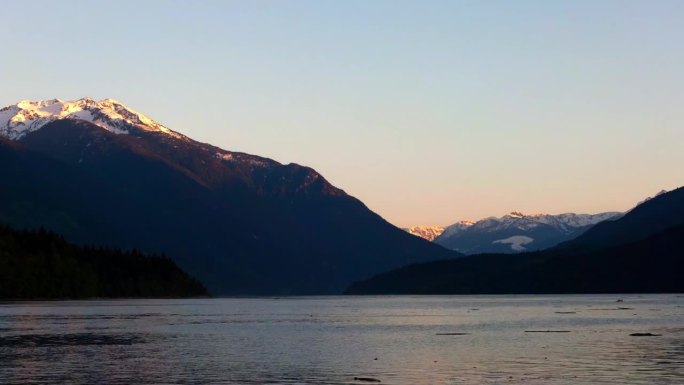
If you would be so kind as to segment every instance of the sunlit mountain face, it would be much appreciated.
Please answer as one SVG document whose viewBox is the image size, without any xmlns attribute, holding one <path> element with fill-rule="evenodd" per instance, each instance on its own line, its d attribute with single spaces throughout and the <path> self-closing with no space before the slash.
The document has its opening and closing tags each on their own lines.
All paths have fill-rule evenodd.
<svg viewBox="0 0 684 385">
<path fill-rule="evenodd" d="M 440 226 L 415 226 L 403 229 L 413 235 L 420 237 L 429 241 L 433 241 L 437 237 L 444 231 L 444 228 Z"/>
<path fill-rule="evenodd" d="M 68 101 L 57 99 L 42 101 L 35 101 L 25 100 L 0 109 L 0 134 L 10 139 L 18 139 L 41 128 L 45 125 L 56 120 L 62 119 L 85 120 L 113 133 L 122 134 L 134 133 L 138 131 L 161 132 L 180 139 L 182 136 L 157 122 L 113 99 L 106 99 L 99 101 L 87 97 L 78 100 Z"/>
<path fill-rule="evenodd" d="M 0 221 L 11 225 L 25 227 L 48 227 L 75 242 L 140 249 L 152 252 L 165 252 L 189 273 L 201 280 L 212 294 L 322 294 L 339 292 L 352 281 L 409 263 L 454 257 L 459 255 L 396 228 L 368 209 L 363 203 L 331 184 L 315 170 L 295 164 L 282 164 L 267 158 L 228 150 L 195 141 L 112 99 L 98 101 L 86 98 L 77 100 L 24 101 L 0 109 Z"/>
</svg>

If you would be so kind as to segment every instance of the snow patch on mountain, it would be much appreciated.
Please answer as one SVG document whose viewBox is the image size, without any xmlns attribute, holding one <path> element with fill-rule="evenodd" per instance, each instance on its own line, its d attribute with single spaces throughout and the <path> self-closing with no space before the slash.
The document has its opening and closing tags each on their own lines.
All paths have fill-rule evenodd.
<svg viewBox="0 0 684 385">
<path fill-rule="evenodd" d="M 496 244 L 509 244 L 512 250 L 517 252 L 521 252 L 526 250 L 525 245 L 533 242 L 535 240 L 532 238 L 527 236 L 523 236 L 519 235 L 520 236 L 512 236 L 508 238 L 504 239 L 496 240 L 491 243 Z"/>
<path fill-rule="evenodd" d="M 104 129 L 116 134 L 128 134 L 136 130 L 155 132 L 160 132 L 179 139 L 185 138 L 184 136 L 171 130 L 143 114 L 136 111 L 113 99 L 106 99 L 99 101 L 88 97 L 77 100 L 65 101 L 58 99 L 42 101 L 35 101 L 23 100 L 16 104 L 0 109 L 0 135 L 17 141 L 27 134 L 38 130 L 50 122 L 61 119 L 75 119 L 88 121 Z"/>
<path fill-rule="evenodd" d="M 233 154 L 226 152 L 218 152 L 217 151 L 216 156 L 219 159 L 226 160 L 228 161 L 233 159 L 234 158 Z"/>
</svg>

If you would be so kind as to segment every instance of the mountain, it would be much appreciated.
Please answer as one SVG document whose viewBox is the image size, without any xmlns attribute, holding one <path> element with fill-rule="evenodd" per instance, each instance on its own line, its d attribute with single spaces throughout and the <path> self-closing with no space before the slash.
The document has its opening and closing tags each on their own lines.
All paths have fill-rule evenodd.
<svg viewBox="0 0 684 385">
<path fill-rule="evenodd" d="M 657 195 L 642 202 L 619 219 L 598 224 L 574 240 L 561 244 L 558 248 L 597 248 L 618 245 L 643 239 L 671 227 L 684 224 L 684 186 L 672 191 L 666 192 L 662 191 Z"/>
<path fill-rule="evenodd" d="M 267 158 L 226 150 L 190 139 L 111 99 L 99 101 L 85 98 L 73 101 L 52 100 L 40 102 L 23 101 L 0 111 L 0 222 L 24 228 L 48 227 L 74 242 L 166 253 L 183 269 L 200 280 L 212 294 L 317 294 L 340 293 L 350 282 L 410 263 L 454 257 L 458 254 L 411 235 L 391 225 L 356 199 L 335 187 L 313 169 L 295 164 L 282 164 Z"/>
<path fill-rule="evenodd" d="M 467 255 L 485 253 L 515 253 L 519 252 L 541 250 L 552 247 L 562 242 L 575 238 L 599 222 L 615 220 L 623 214 L 615 212 L 609 212 L 598 214 L 579 214 L 569 213 L 557 215 L 542 214 L 528 215 L 516 211 L 499 218 L 491 217 L 476 222 L 462 221 L 447 227 L 439 236 L 435 238 L 434 242 L 447 248 L 461 252 Z"/>
<path fill-rule="evenodd" d="M 555 249 L 540 252 L 524 253 L 514 258 L 504 254 L 487 254 L 456 259 L 416 264 L 384 273 L 365 281 L 358 282 L 349 287 L 345 294 L 541 294 L 564 293 L 667 293 L 684 292 L 684 282 L 681 278 L 681 273 L 684 269 L 684 225 L 677 225 L 640 240 L 625 244 L 582 252 Z"/>
<path fill-rule="evenodd" d="M 0 300 L 37 299 L 137 297 L 184 297 L 207 296 L 206 289 L 197 281 L 186 274 L 168 258 L 154 255 L 146 256 L 135 250 L 129 251 L 78 246 L 68 243 L 61 237 L 41 229 L 36 231 L 16 230 L 0 225 Z"/>
<path fill-rule="evenodd" d="M 411 227 L 402 229 L 413 235 L 420 237 L 429 241 L 433 241 L 437 237 L 444 231 L 444 228 L 439 226 L 415 226 Z"/>
</svg>

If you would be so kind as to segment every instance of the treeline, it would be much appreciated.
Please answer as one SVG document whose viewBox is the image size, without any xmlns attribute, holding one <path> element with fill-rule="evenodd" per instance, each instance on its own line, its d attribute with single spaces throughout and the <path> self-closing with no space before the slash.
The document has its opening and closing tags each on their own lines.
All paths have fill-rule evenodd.
<svg viewBox="0 0 684 385">
<path fill-rule="evenodd" d="M 99 247 L 77 246 L 66 242 L 61 236 L 45 230 L 17 230 L 4 226 L 0 226 L 0 299 L 70 299 L 108 297 L 183 297 L 204 296 L 208 293 L 201 283 L 184 272 L 171 260 L 163 255 L 146 255 L 136 250 L 127 251 Z"/>
</svg>

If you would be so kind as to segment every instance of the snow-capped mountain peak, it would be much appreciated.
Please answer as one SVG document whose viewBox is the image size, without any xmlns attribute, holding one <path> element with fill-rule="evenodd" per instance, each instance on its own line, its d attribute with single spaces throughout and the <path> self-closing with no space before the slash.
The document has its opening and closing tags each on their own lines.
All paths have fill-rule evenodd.
<svg viewBox="0 0 684 385">
<path fill-rule="evenodd" d="M 97 101 L 89 97 L 85 97 L 77 100 L 65 101 L 58 99 L 39 101 L 23 100 L 15 104 L 0 109 L 0 135 L 16 141 L 29 133 L 38 130 L 50 122 L 61 119 L 75 119 L 88 121 L 116 134 L 128 134 L 136 130 L 159 132 L 178 138 L 183 138 L 182 135 L 171 130 L 143 114 L 132 109 L 115 99 L 105 99 Z"/>
<path fill-rule="evenodd" d="M 441 234 L 444 230 L 444 228 L 439 226 L 415 226 L 408 228 L 403 229 L 411 234 L 418 236 L 427 240 L 432 241 Z"/>
</svg>

